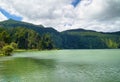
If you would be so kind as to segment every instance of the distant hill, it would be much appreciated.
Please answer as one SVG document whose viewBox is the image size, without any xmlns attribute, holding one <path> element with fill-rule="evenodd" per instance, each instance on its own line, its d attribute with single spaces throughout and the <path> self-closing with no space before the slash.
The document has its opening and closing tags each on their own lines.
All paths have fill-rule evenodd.
<svg viewBox="0 0 120 82">
<path fill-rule="evenodd" d="M 34 31 L 40 35 L 49 34 L 51 37 L 53 41 L 56 48 L 65 49 L 104 49 L 111 48 L 109 49 L 114 48 L 120 48 L 120 31 L 118 32 L 114 32 L 108 33 L 92 31 L 92 30 L 76 29 L 67 30 L 62 32 L 59 32 L 51 27 L 49 28 L 45 28 L 44 26 L 40 25 L 36 25 L 29 23 L 17 21 L 11 19 L 9 20 L 8 20 L 0 22 L 0 27 L 7 29 L 24 28 L 30 29 Z M 14 34 L 13 32 L 12 34 Z"/>
<path fill-rule="evenodd" d="M 50 33 L 53 32 L 58 33 L 55 29 L 51 28 L 44 28 L 44 26 L 40 25 L 36 25 L 29 23 L 19 21 L 15 21 L 15 20 L 10 19 L 2 22 L 0 22 L 0 26 L 6 28 L 11 28 L 22 27 L 31 29 L 36 31 L 37 32 L 42 33 L 46 33 L 46 32 Z"/>
<path fill-rule="evenodd" d="M 52 39 L 53 39 L 54 43 L 56 46 L 56 47 L 60 47 L 61 49 L 61 45 L 59 41 L 61 40 L 61 36 L 59 32 L 56 30 L 50 27 L 51 28 L 45 28 L 44 26 L 40 25 L 36 25 L 29 23 L 19 21 L 15 21 L 15 20 L 10 19 L 5 21 L 0 22 L 0 27 L 2 27 L 8 29 L 21 28 L 25 28 L 30 29 L 35 31 L 41 35 L 46 34 L 46 33 L 51 35 Z M 57 38 L 57 39 L 56 40 L 56 38 Z"/>
</svg>

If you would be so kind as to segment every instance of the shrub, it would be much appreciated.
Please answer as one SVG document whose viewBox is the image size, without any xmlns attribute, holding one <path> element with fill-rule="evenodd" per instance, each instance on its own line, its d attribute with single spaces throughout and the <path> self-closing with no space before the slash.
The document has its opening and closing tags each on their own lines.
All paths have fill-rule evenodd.
<svg viewBox="0 0 120 82">
<path fill-rule="evenodd" d="M 17 43 L 12 42 L 10 45 L 15 49 L 19 48 L 18 47 Z"/>
<path fill-rule="evenodd" d="M 6 56 L 10 56 L 14 49 L 12 46 L 8 45 L 9 46 L 4 46 L 2 50 L 4 55 Z"/>
<path fill-rule="evenodd" d="M 0 49 L 4 48 L 2 47 L 5 46 L 5 42 L 1 41 L 0 42 Z"/>
</svg>

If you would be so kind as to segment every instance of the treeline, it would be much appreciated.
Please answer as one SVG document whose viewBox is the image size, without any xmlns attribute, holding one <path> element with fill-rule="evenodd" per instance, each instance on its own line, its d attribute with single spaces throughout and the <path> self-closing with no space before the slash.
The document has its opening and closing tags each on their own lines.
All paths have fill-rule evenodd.
<svg viewBox="0 0 120 82">
<path fill-rule="evenodd" d="M 50 27 L 44 28 L 44 26 L 40 25 L 35 25 L 23 22 L 12 20 L 11 19 L 6 21 L 0 22 L 1 29 L 0 27 L 0 37 L 1 47 L 4 44 L 11 44 L 13 42 L 17 44 L 19 49 L 38 49 L 40 50 L 49 49 L 57 48 L 62 49 L 115 49 L 120 48 L 120 32 L 105 33 L 88 30 L 80 29 L 69 30 L 61 32 L 59 32 L 54 29 Z"/>
<path fill-rule="evenodd" d="M 12 28 L 4 28 L 0 27 L 0 49 L 1 51 L 4 47 L 5 46 L 11 45 L 11 43 L 15 43 L 16 44 L 18 49 L 27 49 L 25 50 L 29 49 L 33 49 L 44 50 L 49 50 L 54 48 L 54 45 L 51 37 L 48 33 L 41 35 L 33 30 L 22 27 Z"/>
<path fill-rule="evenodd" d="M 82 33 L 79 29 L 79 31 L 77 30 L 73 31 L 72 30 L 68 31 L 62 32 L 64 41 L 63 43 L 65 50 L 66 48 L 73 49 L 115 49 L 120 48 L 120 35 L 116 34 L 104 33 L 89 31 L 85 31 L 83 32 L 82 30 Z M 68 45 L 65 45 L 66 44 Z"/>
</svg>

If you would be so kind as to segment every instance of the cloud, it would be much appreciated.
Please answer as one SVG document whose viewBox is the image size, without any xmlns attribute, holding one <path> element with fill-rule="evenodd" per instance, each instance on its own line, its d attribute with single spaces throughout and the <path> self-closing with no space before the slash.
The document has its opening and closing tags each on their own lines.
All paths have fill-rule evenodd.
<svg viewBox="0 0 120 82">
<path fill-rule="evenodd" d="M 21 21 L 30 22 L 36 24 L 42 24 L 48 27 L 53 27 L 58 30 L 60 31 L 70 29 L 80 28 L 93 30 L 100 31 L 120 31 L 120 10 L 120 0 L 28 0 L 22 0 L 24 1 L 18 0 L 0 0 L 0 7 L 10 13 L 23 18 L 23 20 Z M 74 4 L 70 4 L 76 1 L 79 1 L 76 6 Z"/>
<path fill-rule="evenodd" d="M 2 21 L 7 20 L 7 19 L 0 11 L 0 21 Z"/>
<path fill-rule="evenodd" d="M 104 19 L 109 19 L 107 20 L 116 18 L 120 17 L 120 13 L 119 15 L 120 11 L 120 0 L 108 0 L 106 1 L 107 3 L 105 10 L 101 15 L 104 15 Z"/>
<path fill-rule="evenodd" d="M 22 20 L 22 17 L 16 16 L 17 15 L 12 15 L 6 11 L 4 9 L 0 8 L 0 12 L 3 14 L 5 14 L 3 15 L 9 19 L 12 19 L 20 21 Z"/>
</svg>

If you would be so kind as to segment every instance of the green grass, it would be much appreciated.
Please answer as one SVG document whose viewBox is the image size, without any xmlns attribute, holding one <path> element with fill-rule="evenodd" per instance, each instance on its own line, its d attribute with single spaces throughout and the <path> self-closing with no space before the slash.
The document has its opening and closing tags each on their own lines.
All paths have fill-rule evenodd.
<svg viewBox="0 0 120 82">
<path fill-rule="evenodd" d="M 29 50 L 23 49 L 18 49 L 13 52 L 21 52 L 32 51 L 39 51 L 36 49 L 27 49 Z"/>
<path fill-rule="evenodd" d="M 27 49 L 29 50 L 23 49 L 16 49 L 16 51 L 15 49 L 13 53 L 18 52 L 26 52 L 39 51 L 47 51 L 49 50 L 44 50 L 32 49 Z M 6 56 L 4 54 L 0 53 L 0 57 L 2 56 Z M 58 49 L 52 49 L 55 50 L 60 50 Z"/>
</svg>

